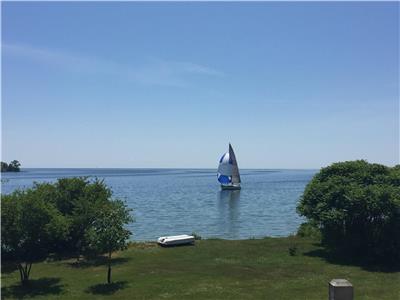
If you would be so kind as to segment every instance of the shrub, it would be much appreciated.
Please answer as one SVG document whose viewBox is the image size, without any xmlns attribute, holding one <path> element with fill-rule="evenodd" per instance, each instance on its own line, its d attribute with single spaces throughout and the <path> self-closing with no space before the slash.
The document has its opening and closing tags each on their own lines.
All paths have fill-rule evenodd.
<svg viewBox="0 0 400 300">
<path fill-rule="evenodd" d="M 297 208 L 299 213 L 307 218 L 320 229 L 323 244 L 335 251 L 342 251 L 362 257 L 378 261 L 397 261 L 400 257 L 400 165 L 392 168 L 377 164 L 371 164 L 363 160 L 336 163 L 320 170 L 307 186 Z M 301 228 L 301 232 L 305 234 L 305 228 Z"/>
<path fill-rule="evenodd" d="M 319 229 L 316 225 L 311 222 L 306 222 L 301 224 L 297 232 L 297 235 L 301 237 L 307 237 L 317 239 L 321 239 L 321 233 Z"/>
</svg>

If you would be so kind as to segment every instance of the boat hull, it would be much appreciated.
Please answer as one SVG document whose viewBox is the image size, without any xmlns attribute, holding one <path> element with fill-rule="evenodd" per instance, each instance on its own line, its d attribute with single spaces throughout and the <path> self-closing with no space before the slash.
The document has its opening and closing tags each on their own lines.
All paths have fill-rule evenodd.
<svg viewBox="0 0 400 300">
<path fill-rule="evenodd" d="M 221 189 L 224 190 L 240 190 L 241 188 L 241 186 L 239 185 L 221 185 Z"/>
<path fill-rule="evenodd" d="M 162 246 L 174 246 L 188 244 L 194 244 L 195 240 L 194 236 L 184 235 L 181 235 L 177 236 L 170 236 L 162 237 L 158 238 L 157 243 Z"/>
</svg>

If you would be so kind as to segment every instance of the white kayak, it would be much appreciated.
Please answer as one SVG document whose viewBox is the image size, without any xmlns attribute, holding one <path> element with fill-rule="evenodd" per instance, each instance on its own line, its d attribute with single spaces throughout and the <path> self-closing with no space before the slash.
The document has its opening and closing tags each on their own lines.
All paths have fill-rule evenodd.
<svg viewBox="0 0 400 300">
<path fill-rule="evenodd" d="M 158 244 L 167 246 L 171 245 L 173 245 L 194 244 L 195 240 L 195 237 L 190 235 L 179 235 L 175 236 L 167 236 L 158 238 L 158 241 L 157 239 Z"/>
</svg>

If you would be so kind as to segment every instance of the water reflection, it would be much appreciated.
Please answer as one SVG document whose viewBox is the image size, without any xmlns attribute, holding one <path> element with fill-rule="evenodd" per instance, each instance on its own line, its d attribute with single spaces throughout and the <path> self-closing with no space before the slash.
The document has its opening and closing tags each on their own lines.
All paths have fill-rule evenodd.
<svg viewBox="0 0 400 300">
<path fill-rule="evenodd" d="M 234 238 L 238 236 L 239 228 L 239 208 L 240 194 L 240 190 L 222 190 L 218 192 L 218 200 L 219 220 L 218 224 L 220 233 L 224 236 L 230 238 Z"/>
</svg>

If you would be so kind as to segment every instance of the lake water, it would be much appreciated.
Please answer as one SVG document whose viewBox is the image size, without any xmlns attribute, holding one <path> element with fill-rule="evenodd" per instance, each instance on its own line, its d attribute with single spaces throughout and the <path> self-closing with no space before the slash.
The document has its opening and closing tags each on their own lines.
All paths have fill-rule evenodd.
<svg viewBox="0 0 400 300">
<path fill-rule="evenodd" d="M 112 188 L 114 197 L 125 200 L 133 210 L 135 222 L 129 225 L 130 229 L 133 233 L 132 240 L 155 240 L 158 236 L 196 233 L 205 238 L 245 239 L 253 237 L 257 238 L 267 236 L 286 236 L 296 231 L 299 225 L 303 220 L 296 214 L 296 205 L 306 185 L 317 171 L 313 170 L 241 170 L 242 190 L 238 191 L 221 191 L 216 179 L 216 169 L 24 169 L 18 173 L 2 173 L 2 193 L 7 194 L 18 188 L 24 188 L 32 186 L 33 182 L 52 182 L 62 177 L 85 176 L 95 176 L 103 179 Z"/>
</svg>

